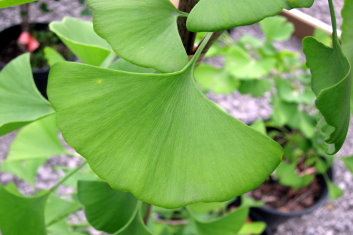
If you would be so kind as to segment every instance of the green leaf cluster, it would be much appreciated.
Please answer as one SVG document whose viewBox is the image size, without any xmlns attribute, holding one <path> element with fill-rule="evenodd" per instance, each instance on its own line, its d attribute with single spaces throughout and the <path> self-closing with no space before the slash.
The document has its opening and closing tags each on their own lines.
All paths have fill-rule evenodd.
<svg viewBox="0 0 353 235">
<path fill-rule="evenodd" d="M 92 41 L 85 43 L 86 38 L 79 34 L 75 36 L 65 30 L 75 31 L 78 26 L 84 28 L 93 40 L 94 30 L 110 44 L 116 54 L 124 58 L 112 64 L 107 63 L 98 67 L 75 63 L 56 63 L 51 70 L 48 91 L 50 101 L 56 111 L 58 124 L 67 142 L 86 158 L 94 171 L 114 188 L 131 192 L 136 197 L 147 202 L 165 207 L 173 208 L 200 201 L 224 201 L 255 188 L 270 174 L 280 161 L 281 149 L 275 142 L 234 119 L 222 111 L 200 93 L 193 77 L 196 61 L 202 49 L 201 47 L 192 60 L 188 62 L 184 51 L 186 60 L 180 58 L 185 56 L 172 55 L 175 60 L 168 59 L 176 48 L 183 48 L 176 27 L 176 18 L 186 15 L 177 10 L 167 1 L 151 1 L 147 2 L 125 1 L 93 1 L 88 2 L 93 10 L 93 27 L 83 27 L 81 23 L 66 19 L 62 22 L 52 24 L 50 28 L 60 36 L 70 49 L 70 42 L 82 46 L 99 45 Z M 244 170 L 253 172 L 254 176 L 243 180 Z M 165 32 L 165 37 L 156 37 L 161 31 Z M 175 34 L 180 45 L 174 42 Z M 219 182 L 229 185 L 226 189 Z M 223 172 L 217 176 L 212 172 Z M 203 181 L 208 181 L 209 185 L 203 185 Z M 208 36 L 204 41 L 203 46 L 207 43 Z M 170 71 L 172 73 L 157 73 L 161 72 Z M 201 176 L 198 172 L 204 172 Z"/>
<path fill-rule="evenodd" d="M 135 235 L 147 234 L 164 235 L 183 235 L 192 234 L 197 235 L 220 234 L 259 234 L 265 229 L 265 224 L 260 222 L 244 223 L 248 216 L 250 206 L 256 206 L 258 205 L 246 197 L 240 207 L 231 211 L 226 207 L 230 202 L 216 203 L 201 203 L 190 205 L 187 209 L 183 208 L 175 210 L 169 210 L 155 207 L 147 209 L 146 206 L 136 200 L 130 193 L 118 191 L 113 189 L 106 183 L 99 181 L 80 181 L 78 187 L 78 196 L 80 201 L 84 206 L 86 216 L 91 225 L 97 230 L 106 232 L 110 234 Z M 150 217 L 147 223 L 146 216 L 147 210 L 150 210 Z"/>
</svg>

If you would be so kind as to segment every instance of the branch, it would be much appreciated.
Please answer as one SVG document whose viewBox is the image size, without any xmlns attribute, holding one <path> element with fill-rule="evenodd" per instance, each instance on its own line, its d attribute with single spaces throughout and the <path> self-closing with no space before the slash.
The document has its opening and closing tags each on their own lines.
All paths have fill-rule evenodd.
<svg viewBox="0 0 353 235">
<path fill-rule="evenodd" d="M 179 33 L 181 37 L 184 47 L 188 55 L 189 55 L 193 54 L 194 44 L 196 36 L 196 33 L 190 32 L 187 30 L 186 26 L 186 22 L 187 18 L 185 17 L 182 17 L 178 18 L 178 25 Z M 178 8 L 181 11 L 189 13 L 194 6 L 197 4 L 196 0 L 171 0 Z"/>
<path fill-rule="evenodd" d="M 150 204 L 148 204 L 146 210 L 143 220 L 145 225 L 149 224 L 148 223 L 149 218 L 151 214 L 152 209 L 152 205 Z"/>
<path fill-rule="evenodd" d="M 206 54 L 211 47 L 217 40 L 225 31 L 220 31 L 213 33 L 210 39 L 203 50 L 198 60 L 198 62 L 201 62 L 204 58 Z M 202 42 L 196 47 L 199 48 Z"/>
</svg>

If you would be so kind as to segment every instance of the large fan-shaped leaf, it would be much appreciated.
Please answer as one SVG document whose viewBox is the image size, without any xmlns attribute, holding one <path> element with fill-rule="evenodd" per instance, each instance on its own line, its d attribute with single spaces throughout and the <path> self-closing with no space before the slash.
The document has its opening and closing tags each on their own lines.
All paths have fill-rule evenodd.
<svg viewBox="0 0 353 235">
<path fill-rule="evenodd" d="M 78 195 L 80 202 L 84 205 L 86 217 L 91 225 L 98 230 L 100 230 L 109 233 L 113 233 L 123 228 L 130 220 L 136 209 L 137 201 L 130 193 L 113 190 L 107 183 L 97 181 L 79 181 L 78 186 Z"/>
<path fill-rule="evenodd" d="M 314 0 L 265 0 L 267 1 L 259 0 L 202 0 L 194 7 L 189 16 L 187 22 L 188 30 L 195 32 L 214 32 L 239 26 L 252 24 L 261 20 L 267 17 L 276 15 L 280 13 L 282 9 L 288 9 L 300 7 L 309 7 L 313 4 Z"/>
<path fill-rule="evenodd" d="M 326 142 L 328 146 L 327 152 L 330 154 L 336 153 L 342 146 L 348 131 L 350 115 L 350 104 L 352 80 L 350 74 L 351 69 L 348 61 L 342 52 L 338 40 L 333 40 L 333 48 L 330 48 L 319 42 L 315 38 L 309 37 L 304 40 L 304 51 L 306 55 L 308 67 L 310 68 L 312 75 L 312 89 L 317 97 L 316 101 L 316 105 L 323 117 L 327 125 L 322 125 L 326 128 L 322 128 L 323 132 L 327 135 Z"/>
<path fill-rule="evenodd" d="M 26 198 L 10 192 L 2 186 L 0 186 L 0 230 L 3 235 L 46 235 L 45 227 L 44 210 L 47 199 L 48 194 L 42 194 L 44 195 L 28 198 Z"/>
<path fill-rule="evenodd" d="M 98 66 L 103 64 L 106 59 L 113 59 L 112 55 L 112 50 L 108 43 L 97 35 L 94 31 L 92 23 L 78 19 L 69 17 L 65 17 L 61 22 L 52 22 L 49 26 L 51 31 L 58 35 L 68 48 L 83 62 L 92 65 Z"/>
<path fill-rule="evenodd" d="M 171 3 L 169 0 L 89 0 L 89 4 L 93 11 L 93 20 L 95 29 L 98 34 L 109 42 L 117 54 L 127 60 L 136 64 L 146 67 L 150 67 L 163 72 L 172 72 L 180 70 L 187 62 L 187 56 L 178 32 L 177 23 L 177 18 L 180 14 Z"/>
<path fill-rule="evenodd" d="M 94 171 L 114 188 L 132 192 L 135 197 L 153 204 L 169 208 L 176 208 L 195 202 L 225 201 L 250 190 L 261 184 L 279 163 L 281 158 L 281 148 L 277 143 L 235 119 L 221 110 L 213 103 L 205 98 L 197 88 L 193 76 L 193 67 L 196 62 L 196 57 L 180 72 L 168 74 L 142 74 L 112 70 L 68 62 L 55 64 L 51 72 L 49 82 L 49 97 L 57 112 L 58 122 L 67 142 L 86 158 Z"/>
<path fill-rule="evenodd" d="M 16 58 L 7 65 L 0 73 L 0 135 L 3 135 L 53 112 L 53 111 L 50 105 L 41 95 L 35 86 L 29 61 L 29 53 Z"/>
<path fill-rule="evenodd" d="M 5 8 L 14 6 L 22 4 L 24 4 L 37 1 L 38 0 L 0 0 L 0 8 Z"/>
</svg>

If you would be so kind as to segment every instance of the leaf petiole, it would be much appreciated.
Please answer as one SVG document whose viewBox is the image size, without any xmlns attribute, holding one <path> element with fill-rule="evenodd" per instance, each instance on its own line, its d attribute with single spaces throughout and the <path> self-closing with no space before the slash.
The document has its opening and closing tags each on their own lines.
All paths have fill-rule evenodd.
<svg viewBox="0 0 353 235">
<path fill-rule="evenodd" d="M 80 165 L 71 171 L 58 181 L 47 193 L 48 194 L 50 194 L 56 191 L 59 186 L 61 185 L 67 180 L 81 169 L 88 163 L 86 161 L 84 162 Z"/>
</svg>

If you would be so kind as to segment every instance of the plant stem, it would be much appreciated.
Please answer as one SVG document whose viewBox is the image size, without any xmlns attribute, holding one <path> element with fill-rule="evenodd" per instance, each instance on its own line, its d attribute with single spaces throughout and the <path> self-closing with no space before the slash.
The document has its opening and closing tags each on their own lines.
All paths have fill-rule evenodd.
<svg viewBox="0 0 353 235">
<path fill-rule="evenodd" d="M 183 43 L 185 49 L 188 55 L 192 55 L 194 51 L 194 46 L 196 35 L 196 33 L 190 32 L 187 30 L 186 26 L 186 22 L 187 18 L 185 17 L 179 17 L 178 20 L 178 25 L 179 33 Z M 189 13 L 191 10 L 196 4 L 196 0 L 179 0 L 178 7 L 179 10 L 183 12 Z"/>
<path fill-rule="evenodd" d="M 337 31 L 337 24 L 335 11 L 334 7 L 333 0 L 328 0 L 330 11 L 332 26 L 332 31 L 333 31 L 332 33 L 333 41 L 337 43 L 333 43 L 333 47 L 334 46 L 339 44 L 339 41 Z"/>
<path fill-rule="evenodd" d="M 203 50 L 198 60 L 198 62 L 201 62 L 205 56 L 208 51 L 211 47 L 217 40 L 225 31 L 220 31 L 213 33 L 210 39 Z M 202 44 L 200 42 L 200 44 L 197 48 Z"/>
<path fill-rule="evenodd" d="M 71 209 L 70 207 L 71 210 L 64 214 L 58 216 L 52 220 L 47 223 L 46 226 L 47 227 L 48 227 L 60 221 L 65 218 L 69 215 L 81 209 L 82 207 L 82 205 L 78 205 L 76 206 Z"/>
<path fill-rule="evenodd" d="M 192 60 L 191 59 L 191 63 L 192 63 L 194 67 L 200 60 L 201 55 L 207 45 L 212 37 L 214 33 L 207 33 L 203 40 L 202 40 L 195 53 Z"/>
<path fill-rule="evenodd" d="M 151 204 L 147 204 L 147 206 L 145 214 L 143 220 L 145 225 L 149 224 L 148 223 L 149 218 L 151 214 L 152 209 L 152 205 Z"/>
<path fill-rule="evenodd" d="M 87 162 L 83 162 L 83 163 L 71 171 L 58 181 L 48 192 L 48 194 L 55 192 L 60 185 L 62 184 L 72 176 L 85 166 Z"/>
</svg>

